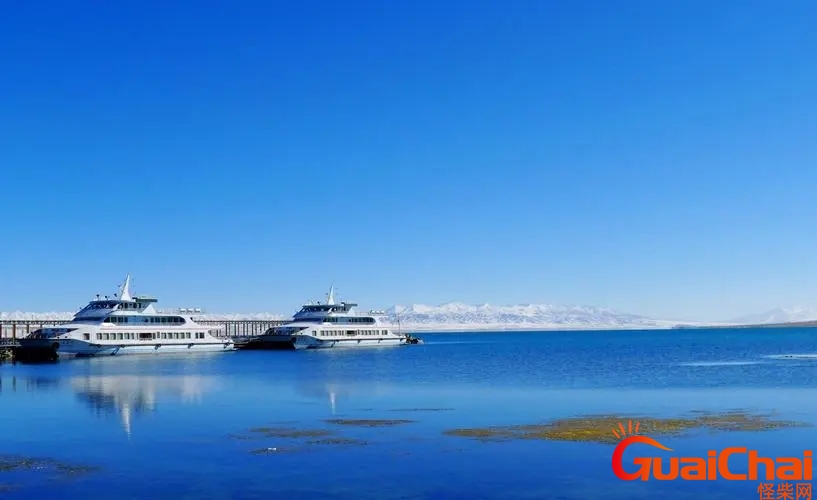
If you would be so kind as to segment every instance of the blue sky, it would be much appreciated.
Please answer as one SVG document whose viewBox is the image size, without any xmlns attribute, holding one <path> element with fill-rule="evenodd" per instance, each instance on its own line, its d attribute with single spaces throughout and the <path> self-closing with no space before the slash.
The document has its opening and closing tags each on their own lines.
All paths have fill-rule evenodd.
<svg viewBox="0 0 817 500">
<path fill-rule="evenodd" d="M 156 294 L 164 306 L 198 306 L 214 312 L 293 312 L 304 300 L 319 297 L 333 281 L 344 298 L 372 307 L 412 303 L 550 303 L 595 305 L 659 317 L 716 320 L 788 305 L 817 306 L 817 196 L 817 64 L 816 4 L 806 1 L 529 1 L 165 2 L 140 0 L 115 2 L 15 1 L 0 4 L 0 310 L 74 310 L 97 292 L 111 292 L 127 271 L 133 274 L 135 292 Z"/>
</svg>

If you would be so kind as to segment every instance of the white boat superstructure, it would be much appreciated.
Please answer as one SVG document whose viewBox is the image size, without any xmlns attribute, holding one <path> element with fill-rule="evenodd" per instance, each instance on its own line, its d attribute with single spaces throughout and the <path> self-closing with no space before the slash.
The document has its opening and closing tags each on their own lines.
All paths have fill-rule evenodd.
<svg viewBox="0 0 817 500">
<path fill-rule="evenodd" d="M 83 356 L 106 355 L 178 353 L 234 350 L 234 341 L 228 337 L 217 337 L 212 334 L 213 328 L 196 323 L 191 316 L 184 314 L 169 314 L 157 312 L 154 306 L 158 299 L 144 296 L 131 296 L 130 289 L 131 278 L 129 274 L 113 298 L 97 298 L 91 301 L 75 315 L 69 323 L 57 326 L 41 328 L 19 341 L 22 349 L 51 349 L 56 353 Z"/>
<path fill-rule="evenodd" d="M 415 343 L 416 339 L 394 330 L 379 319 L 380 315 L 373 311 L 368 314 L 360 314 L 353 310 L 358 304 L 343 302 L 335 303 L 334 287 L 330 287 L 326 303 L 304 304 L 289 323 L 269 329 L 259 341 L 260 343 L 285 344 L 297 350 L 343 347 L 394 346 L 410 343 Z"/>
</svg>

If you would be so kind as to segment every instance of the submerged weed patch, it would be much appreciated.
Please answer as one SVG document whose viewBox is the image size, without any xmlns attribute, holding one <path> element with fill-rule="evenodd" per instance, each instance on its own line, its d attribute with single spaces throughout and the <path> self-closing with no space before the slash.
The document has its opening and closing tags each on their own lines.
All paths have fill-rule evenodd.
<svg viewBox="0 0 817 500">
<path fill-rule="evenodd" d="M 334 432 L 323 429 L 306 429 L 280 428 L 258 427 L 260 428 L 251 428 L 249 432 L 266 437 L 293 438 L 319 437 L 331 435 Z"/>
<path fill-rule="evenodd" d="M 306 451 L 309 448 L 337 445 L 368 445 L 368 441 L 337 436 L 335 431 L 326 429 L 300 429 L 285 427 L 259 427 L 249 429 L 249 435 L 229 435 L 233 439 L 256 439 L 277 438 L 298 440 L 296 445 L 279 447 L 280 446 L 262 448 L 251 450 L 250 454 L 263 455 Z"/>
<path fill-rule="evenodd" d="M 301 451 L 300 449 L 291 447 L 268 447 L 266 448 L 261 448 L 249 451 L 251 454 L 256 455 L 281 454 L 279 453 L 289 453 Z"/>
<path fill-rule="evenodd" d="M 284 427 L 256 427 L 248 430 L 248 434 L 232 434 L 228 436 L 231 439 L 244 440 L 274 438 L 285 438 L 294 439 L 323 437 L 333 435 L 334 431 L 323 429 L 299 429 Z"/>
<path fill-rule="evenodd" d="M 328 423 L 339 425 L 363 427 L 384 427 L 393 426 L 416 422 L 412 420 L 400 419 L 331 419 L 325 421 Z"/>
<path fill-rule="evenodd" d="M 69 476 L 93 472 L 99 470 L 99 467 L 87 465 L 68 463 L 49 458 L 44 458 L 13 456 L 0 456 L 0 473 L 4 472 L 23 471 L 34 471 L 53 472 L 60 476 Z"/>
<path fill-rule="evenodd" d="M 294 447 L 270 447 L 251 450 L 250 453 L 256 455 L 266 455 L 307 451 L 307 448 L 345 445 L 350 446 L 354 445 L 359 446 L 370 444 L 367 441 L 356 439 L 337 437 L 331 437 L 322 439 L 308 440 L 300 446 Z"/>
<path fill-rule="evenodd" d="M 404 409 L 393 409 L 388 411 L 395 412 L 432 412 L 453 411 L 455 408 L 406 408 Z"/>
<path fill-rule="evenodd" d="M 317 440 L 307 441 L 307 444 L 312 445 L 365 445 L 369 444 L 367 441 L 358 439 L 348 438 L 328 438 Z"/>
<path fill-rule="evenodd" d="M 683 418 L 662 418 L 613 415 L 602 415 L 567 418 L 540 424 L 536 424 L 452 429 L 444 431 L 445 435 L 465 437 L 489 441 L 498 441 L 528 439 L 605 443 L 614 444 L 621 439 L 613 431 L 620 432 L 620 422 L 638 422 L 640 433 L 652 436 L 680 435 L 696 430 L 706 430 L 718 432 L 739 431 L 759 431 L 790 427 L 803 427 L 809 424 L 774 419 L 768 414 L 753 414 L 741 411 L 718 413 L 696 412 L 694 416 Z"/>
</svg>

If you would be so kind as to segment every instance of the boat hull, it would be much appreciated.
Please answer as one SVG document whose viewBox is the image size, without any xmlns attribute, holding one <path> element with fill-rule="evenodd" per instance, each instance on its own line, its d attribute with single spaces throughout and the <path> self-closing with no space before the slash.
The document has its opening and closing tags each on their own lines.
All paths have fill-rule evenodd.
<svg viewBox="0 0 817 500">
<path fill-rule="evenodd" d="M 296 335 L 292 346 L 297 350 L 337 348 L 353 348 L 376 347 L 399 346 L 407 343 L 405 338 L 401 337 L 388 338 L 344 339 L 325 340 L 316 338 L 308 335 Z"/>
<path fill-rule="evenodd" d="M 19 350 L 33 352 L 44 352 L 50 350 L 59 355 L 88 356 L 151 354 L 164 354 L 190 352 L 217 352 L 234 350 L 234 342 L 162 343 L 123 344 L 112 345 L 96 344 L 87 341 L 72 339 L 19 339 Z"/>
<path fill-rule="evenodd" d="M 246 341 L 237 343 L 236 348 L 242 350 L 292 350 L 294 349 L 292 336 L 274 335 L 265 335 L 253 338 Z"/>
</svg>

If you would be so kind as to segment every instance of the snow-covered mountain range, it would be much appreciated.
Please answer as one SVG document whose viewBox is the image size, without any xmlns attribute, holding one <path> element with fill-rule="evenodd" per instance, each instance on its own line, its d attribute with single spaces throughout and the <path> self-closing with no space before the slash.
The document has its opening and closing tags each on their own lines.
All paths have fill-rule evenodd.
<svg viewBox="0 0 817 500">
<path fill-rule="evenodd" d="M 403 329 L 417 331 L 488 330 L 521 330 L 606 329 L 636 329 L 669 328 L 677 325 L 706 326 L 708 323 L 662 320 L 600 308 L 587 306 L 569 306 L 536 304 L 499 306 L 486 304 L 474 305 L 452 302 L 435 306 L 418 304 L 409 306 L 394 306 L 385 311 L 385 321 L 392 324 L 399 324 Z M 193 315 L 202 319 L 221 320 L 277 320 L 286 319 L 291 316 L 269 313 L 243 314 L 225 314 L 203 313 Z M 0 314 L 0 319 L 10 320 L 39 319 L 49 321 L 70 319 L 73 313 L 67 312 L 33 313 L 13 312 Z"/>
<path fill-rule="evenodd" d="M 659 320 L 622 312 L 587 306 L 570 306 L 538 304 L 496 306 L 488 304 L 472 305 L 455 302 L 434 306 L 425 305 L 395 306 L 387 310 L 388 319 L 394 324 L 399 320 L 401 325 L 412 330 L 492 330 L 529 329 L 627 329 L 650 328 L 670 328 L 680 323 L 676 321 Z"/>
<path fill-rule="evenodd" d="M 780 308 L 774 309 L 761 313 L 749 315 L 731 320 L 737 324 L 750 324 L 754 325 L 812 321 L 817 320 L 817 310 L 808 308 L 797 307 L 795 308 Z"/>
</svg>

